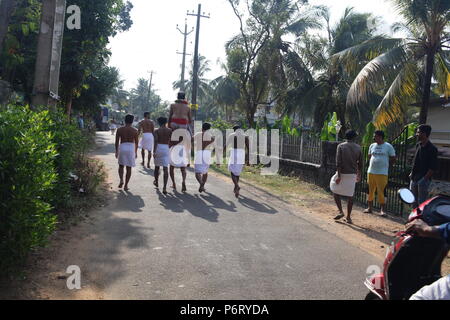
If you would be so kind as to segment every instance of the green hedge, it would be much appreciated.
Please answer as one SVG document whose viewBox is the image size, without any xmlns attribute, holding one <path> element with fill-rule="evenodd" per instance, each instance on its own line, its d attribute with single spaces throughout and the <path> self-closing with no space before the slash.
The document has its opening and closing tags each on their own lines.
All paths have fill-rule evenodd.
<svg viewBox="0 0 450 320">
<path fill-rule="evenodd" d="M 84 150 L 85 140 L 79 130 L 74 126 L 67 123 L 62 114 L 45 111 L 32 111 L 27 107 L 8 106 L 0 111 L 0 270 L 7 272 L 19 263 L 23 262 L 29 251 L 36 247 L 45 245 L 48 237 L 54 230 L 57 222 L 57 217 L 54 213 L 54 208 L 63 206 L 70 196 L 70 186 L 69 174 L 74 166 L 75 157 L 80 150 Z"/>
</svg>

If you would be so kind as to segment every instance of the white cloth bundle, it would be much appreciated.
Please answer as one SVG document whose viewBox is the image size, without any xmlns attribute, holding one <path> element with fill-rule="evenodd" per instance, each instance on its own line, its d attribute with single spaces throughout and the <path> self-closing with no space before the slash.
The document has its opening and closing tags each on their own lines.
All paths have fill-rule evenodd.
<svg viewBox="0 0 450 320">
<path fill-rule="evenodd" d="M 139 144 L 139 148 L 147 150 L 152 152 L 154 147 L 154 137 L 153 133 L 143 133 L 143 135 L 141 139 Z"/>
<path fill-rule="evenodd" d="M 135 167 L 135 155 L 136 157 L 135 149 L 135 145 L 134 143 L 130 143 L 126 142 L 128 143 L 121 143 L 119 147 L 119 152 L 118 161 L 119 165 L 121 165 L 131 167 Z"/>
<path fill-rule="evenodd" d="M 168 167 L 170 163 L 170 155 L 169 146 L 166 144 L 158 144 L 154 155 L 154 160 L 155 166 L 159 166 Z"/>
<path fill-rule="evenodd" d="M 170 149 L 170 165 L 174 167 L 180 168 L 181 167 L 185 167 L 189 164 L 189 160 L 188 153 L 186 148 L 183 144 L 179 144 L 174 146 Z"/>
<path fill-rule="evenodd" d="M 245 150 L 243 149 L 231 149 L 229 161 L 228 165 L 228 169 L 233 175 L 238 176 L 240 175 L 243 169 L 243 167 L 245 163 Z"/>
<path fill-rule="evenodd" d="M 197 150 L 195 154 L 194 160 L 195 164 L 195 173 L 205 174 L 207 173 L 211 163 L 211 150 Z"/>
<path fill-rule="evenodd" d="M 335 183 L 338 177 L 338 173 L 337 173 L 331 178 L 330 183 L 330 188 L 333 193 L 343 196 L 349 197 L 353 197 L 357 178 L 357 174 L 341 174 L 341 180 L 339 184 Z"/>
</svg>

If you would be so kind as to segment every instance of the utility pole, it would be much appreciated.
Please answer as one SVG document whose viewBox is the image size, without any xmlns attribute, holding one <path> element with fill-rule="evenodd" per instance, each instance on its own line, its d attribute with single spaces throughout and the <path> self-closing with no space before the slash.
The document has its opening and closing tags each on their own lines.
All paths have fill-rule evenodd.
<svg viewBox="0 0 450 320">
<path fill-rule="evenodd" d="M 192 13 L 187 12 L 187 15 L 192 16 L 196 16 L 197 18 L 196 38 L 195 42 L 194 61 L 192 87 L 192 99 L 193 117 L 194 122 L 196 118 L 196 112 L 198 108 L 197 100 L 198 84 L 199 59 L 198 54 L 199 44 L 200 22 L 201 18 L 210 18 L 210 15 L 205 15 L 205 13 L 201 14 L 201 3 L 198 6 L 198 12 L 196 15 L 193 10 Z"/>
<path fill-rule="evenodd" d="M 63 37 L 66 6 L 66 0 L 43 0 L 40 29 L 38 39 L 37 56 L 36 61 L 32 103 L 33 106 L 48 106 L 54 110 L 56 107 L 56 101 L 59 100 L 58 92 L 60 68 L 61 56 Z"/>
<path fill-rule="evenodd" d="M 149 86 L 148 91 L 147 101 L 150 105 L 150 98 L 152 85 L 153 73 L 155 72 L 151 71 L 150 72 Z M 148 110 L 149 112 L 151 111 L 149 110 Z"/>
<path fill-rule="evenodd" d="M 183 33 L 183 31 L 179 29 L 178 25 L 177 24 L 177 29 L 184 37 L 184 39 L 183 52 L 181 53 L 177 51 L 177 54 L 182 54 L 183 56 L 182 62 L 181 81 L 181 85 L 180 87 L 181 91 L 185 92 L 185 67 L 186 55 L 191 55 L 186 53 L 187 37 L 187 36 L 193 32 L 194 28 L 189 32 L 187 32 L 187 20 L 186 18 L 185 25 L 185 29 Z"/>
</svg>

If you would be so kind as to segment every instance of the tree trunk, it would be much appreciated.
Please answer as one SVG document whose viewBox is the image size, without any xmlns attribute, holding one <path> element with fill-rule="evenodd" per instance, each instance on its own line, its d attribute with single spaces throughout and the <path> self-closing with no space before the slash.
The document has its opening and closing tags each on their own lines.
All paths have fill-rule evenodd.
<svg viewBox="0 0 450 320">
<path fill-rule="evenodd" d="M 0 5 L 0 54 L 2 53 L 3 49 L 3 43 L 7 33 L 10 19 L 16 5 L 16 0 L 1 0 Z"/>
<path fill-rule="evenodd" d="M 66 113 L 68 117 L 69 121 L 71 117 L 72 105 L 73 99 L 71 94 L 70 94 L 67 101 L 66 106 Z"/>
<path fill-rule="evenodd" d="M 426 65 L 426 70 L 423 89 L 422 104 L 420 112 L 419 120 L 419 124 L 424 124 L 427 122 L 427 118 L 430 99 L 431 89 L 431 83 L 433 74 L 434 66 L 435 51 L 436 50 L 432 49 L 427 56 Z"/>
</svg>

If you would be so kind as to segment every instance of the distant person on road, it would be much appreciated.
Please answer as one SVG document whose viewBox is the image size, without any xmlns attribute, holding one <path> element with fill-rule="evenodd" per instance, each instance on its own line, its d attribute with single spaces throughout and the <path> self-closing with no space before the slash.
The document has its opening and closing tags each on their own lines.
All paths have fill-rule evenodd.
<svg viewBox="0 0 450 320">
<path fill-rule="evenodd" d="M 345 216 L 342 208 L 341 196 L 347 197 L 347 213 L 346 222 L 352 224 L 351 214 L 353 205 L 353 199 L 356 183 L 360 181 L 361 177 L 362 159 L 362 154 L 361 147 L 353 141 L 357 137 L 357 133 L 353 130 L 348 130 L 345 134 L 346 141 L 338 145 L 336 156 L 336 163 L 337 171 L 330 181 L 330 188 L 334 195 L 334 198 L 339 211 L 338 215 L 334 217 L 335 220 L 339 220 Z"/>
<path fill-rule="evenodd" d="M 114 119 L 113 118 L 110 122 L 109 127 L 111 131 L 111 135 L 114 135 L 116 131 L 117 127 L 117 125 Z"/>
<path fill-rule="evenodd" d="M 169 118 L 169 128 L 173 130 L 180 129 L 187 129 L 192 137 L 192 132 L 190 127 L 192 120 L 192 114 L 191 109 L 188 102 L 185 97 L 185 93 L 180 91 L 177 95 L 177 99 L 174 103 L 170 105 Z"/>
<path fill-rule="evenodd" d="M 84 120 L 82 115 L 80 113 L 77 118 L 77 121 L 79 129 L 84 129 Z"/>
<path fill-rule="evenodd" d="M 149 151 L 148 152 L 148 157 L 147 168 L 150 168 L 150 163 L 154 146 L 154 132 L 155 126 L 153 121 L 149 119 L 150 113 L 145 111 L 143 120 L 138 123 L 138 129 L 140 136 L 142 133 L 142 137 L 138 146 L 142 149 L 141 153 L 142 157 L 142 166 L 145 166 L 145 150 Z"/>
<path fill-rule="evenodd" d="M 168 174 L 169 176 L 168 169 L 170 162 L 170 158 L 169 145 L 171 138 L 172 130 L 167 127 L 167 118 L 163 117 L 159 117 L 157 121 L 160 127 L 154 131 L 155 144 L 154 142 L 154 157 L 155 167 L 154 178 L 155 176 L 154 185 L 159 189 L 159 179 L 160 167 L 163 166 L 164 176 L 164 181 L 163 194 L 167 194 L 167 190 Z"/>
<path fill-rule="evenodd" d="M 207 149 L 215 140 L 210 131 L 211 127 L 211 123 L 203 123 L 201 132 L 197 133 L 194 137 L 196 148 L 194 160 L 195 166 L 195 174 L 196 178 L 200 185 L 199 189 L 199 193 L 206 192 L 205 185 L 207 181 L 208 176 L 208 172 L 211 162 L 211 150 Z"/>
<path fill-rule="evenodd" d="M 137 158 L 138 142 L 138 131 L 132 127 L 134 116 L 129 114 L 125 118 L 125 126 L 118 129 L 116 133 L 115 150 L 115 155 L 118 160 L 119 166 L 119 173 L 120 183 L 118 187 L 121 188 L 124 186 L 125 191 L 129 190 L 128 186 L 131 176 L 132 171 L 132 167 L 135 167 L 135 159 Z M 125 186 L 123 180 L 124 168 L 126 166 L 126 175 Z"/>
<path fill-rule="evenodd" d="M 433 173 L 438 170 L 438 149 L 433 145 L 429 139 L 432 129 L 430 125 L 421 125 L 417 128 L 416 135 L 418 141 L 413 161 L 412 171 L 409 176 L 411 180 L 410 184 L 410 188 L 416 197 L 415 207 L 427 200 L 428 196 L 428 191 Z"/>
<path fill-rule="evenodd" d="M 392 145 L 384 141 L 385 133 L 378 129 L 374 134 L 374 143 L 370 145 L 368 153 L 370 161 L 368 171 L 368 184 L 369 188 L 368 203 L 368 208 L 363 213 L 372 213 L 373 207 L 373 201 L 375 197 L 375 192 L 377 192 L 378 200 L 381 207 L 380 215 L 385 217 L 385 199 L 384 192 L 386 185 L 387 187 L 389 169 L 390 165 L 394 164 L 396 158 L 395 150 Z"/>
<path fill-rule="evenodd" d="M 244 133 L 240 126 L 233 126 L 234 133 L 230 135 L 227 139 L 227 149 L 230 145 L 231 147 L 230 157 L 228 163 L 228 169 L 230 172 L 232 180 L 234 184 L 234 193 L 236 198 L 238 198 L 240 190 L 239 182 L 241 173 L 246 162 L 246 151 L 249 151 L 249 138 Z"/>
</svg>

